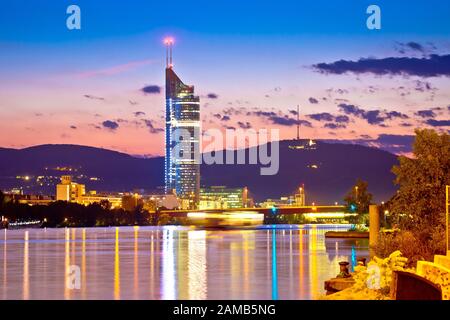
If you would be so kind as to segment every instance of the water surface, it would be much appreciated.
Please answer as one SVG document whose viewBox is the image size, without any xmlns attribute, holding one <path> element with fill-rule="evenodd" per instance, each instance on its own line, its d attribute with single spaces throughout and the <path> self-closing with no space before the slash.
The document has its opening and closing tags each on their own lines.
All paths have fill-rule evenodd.
<svg viewBox="0 0 450 320">
<path fill-rule="evenodd" d="M 357 256 L 368 257 L 368 241 L 349 239 L 325 239 L 324 232 L 330 230 L 347 230 L 348 226 L 305 225 L 301 226 L 267 226 L 254 230 L 202 230 L 183 227 L 137 227 L 66 229 L 0 230 L 0 298 L 5 299 L 315 299 L 324 294 L 323 282 L 339 273 L 338 261 L 348 261 L 355 265 Z M 74 280 L 79 270 L 79 290 Z"/>
</svg>

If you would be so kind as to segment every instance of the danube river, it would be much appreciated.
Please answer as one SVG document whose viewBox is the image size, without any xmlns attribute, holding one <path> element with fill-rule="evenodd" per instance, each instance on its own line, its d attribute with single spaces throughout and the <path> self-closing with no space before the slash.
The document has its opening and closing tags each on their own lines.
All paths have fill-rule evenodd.
<svg viewBox="0 0 450 320">
<path fill-rule="evenodd" d="M 339 272 L 338 261 L 349 261 L 352 265 L 356 265 L 356 257 L 368 257 L 368 240 L 325 239 L 324 232 L 330 230 L 346 230 L 349 226 L 296 225 L 276 227 L 266 226 L 250 230 L 203 230 L 184 227 L 142 227 L 6 230 L 0 230 L 0 298 L 5 299 L 315 299 L 324 294 L 323 282 Z"/>
</svg>

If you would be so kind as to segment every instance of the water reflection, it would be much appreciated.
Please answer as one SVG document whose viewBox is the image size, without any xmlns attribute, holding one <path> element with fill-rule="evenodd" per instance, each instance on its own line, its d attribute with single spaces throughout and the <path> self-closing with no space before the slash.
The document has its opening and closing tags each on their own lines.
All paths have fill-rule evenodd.
<svg viewBox="0 0 450 320">
<path fill-rule="evenodd" d="M 5 228 L 4 232 L 4 236 L 3 255 L 3 288 L 2 293 L 3 299 L 6 299 L 6 289 L 8 284 L 7 281 L 7 240 L 7 231 Z"/>
<path fill-rule="evenodd" d="M 119 239 L 119 228 L 117 227 L 114 229 L 116 230 L 115 237 L 115 244 L 114 265 L 114 299 L 119 301 L 120 297 L 120 260 Z"/>
<path fill-rule="evenodd" d="M 284 229 L 267 227 L 261 230 L 200 230 L 177 227 L 150 227 L 23 230 L 7 230 L 1 238 L 0 287 L 3 299 L 313 299 L 323 294 L 323 281 L 339 273 L 338 261 L 347 260 L 354 266 L 358 256 L 368 257 L 367 241 L 325 239 L 324 234 L 331 227 L 317 226 L 302 226 Z M 66 283 L 72 265 L 79 265 L 81 272 L 81 289 L 71 289 Z"/>
<path fill-rule="evenodd" d="M 70 286 L 70 282 L 69 284 L 70 278 L 69 279 L 70 269 L 70 229 L 66 228 L 65 231 L 65 249 L 64 253 L 65 261 L 64 266 L 65 264 L 65 269 L 63 277 L 65 283 L 64 290 L 64 298 L 66 299 L 70 299 L 70 292 L 71 294 Z"/>
<path fill-rule="evenodd" d="M 173 243 L 173 235 L 174 231 L 172 227 L 163 229 L 163 246 L 162 257 L 163 261 L 162 278 L 162 300 L 172 300 L 176 299 L 175 282 L 175 263 Z"/>
<path fill-rule="evenodd" d="M 24 237 L 24 246 L 23 275 L 23 299 L 28 301 L 29 297 L 29 232 L 25 230 Z"/>
<path fill-rule="evenodd" d="M 277 263 L 277 252 L 276 245 L 277 247 L 276 236 L 276 232 L 274 228 L 272 231 L 272 300 L 278 300 L 278 284 Z"/>
<path fill-rule="evenodd" d="M 199 231 L 188 231 L 188 240 L 189 238 L 188 247 L 189 256 L 188 269 L 188 280 L 189 294 L 188 299 L 198 300 L 207 299 L 207 287 L 206 264 L 206 231 Z"/>
</svg>

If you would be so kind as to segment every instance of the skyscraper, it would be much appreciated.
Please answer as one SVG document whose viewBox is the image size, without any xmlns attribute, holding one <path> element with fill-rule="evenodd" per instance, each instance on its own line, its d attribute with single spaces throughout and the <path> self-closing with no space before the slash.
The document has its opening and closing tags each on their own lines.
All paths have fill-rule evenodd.
<svg viewBox="0 0 450 320">
<path fill-rule="evenodd" d="M 200 185 L 200 104 L 199 97 L 194 95 L 194 87 L 183 83 L 174 71 L 172 61 L 172 53 L 173 39 L 166 39 L 166 102 L 165 155 L 165 185 L 167 193 L 175 191 L 178 196 L 185 199 L 191 199 L 194 207 L 198 202 Z"/>
</svg>

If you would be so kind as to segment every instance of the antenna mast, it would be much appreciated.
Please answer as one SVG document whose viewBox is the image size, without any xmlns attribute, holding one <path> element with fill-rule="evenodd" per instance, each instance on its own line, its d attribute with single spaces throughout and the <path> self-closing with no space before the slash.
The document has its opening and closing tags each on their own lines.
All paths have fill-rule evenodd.
<svg viewBox="0 0 450 320">
<path fill-rule="evenodd" d="M 299 105 L 297 105 L 297 140 L 300 140 L 300 134 L 299 136 L 300 131 L 299 133 L 300 128 L 299 113 Z"/>
<path fill-rule="evenodd" d="M 166 48 L 166 68 L 172 68 L 173 65 L 172 60 L 172 52 L 173 42 L 174 42 L 172 38 L 166 38 L 164 41 Z"/>
</svg>

